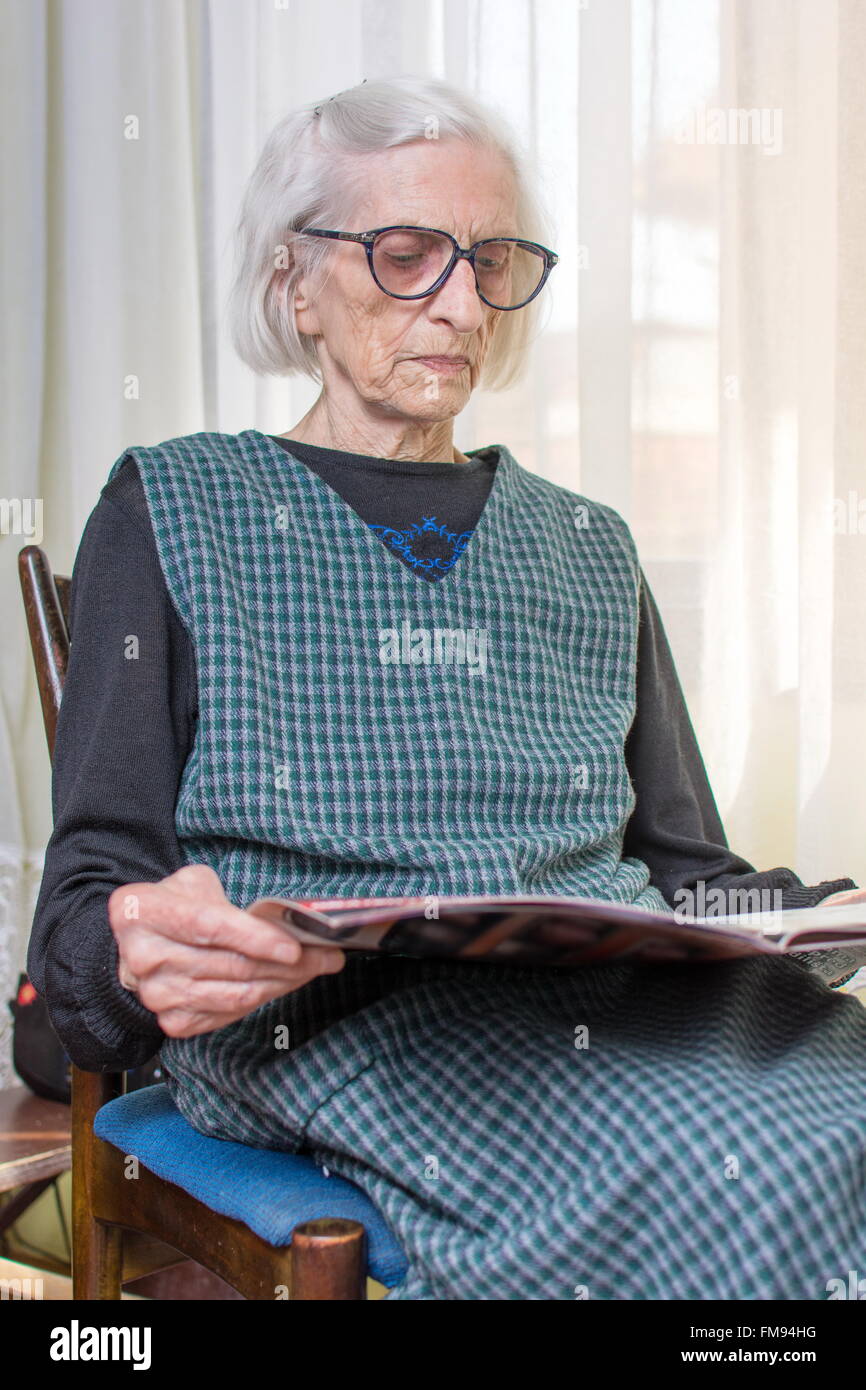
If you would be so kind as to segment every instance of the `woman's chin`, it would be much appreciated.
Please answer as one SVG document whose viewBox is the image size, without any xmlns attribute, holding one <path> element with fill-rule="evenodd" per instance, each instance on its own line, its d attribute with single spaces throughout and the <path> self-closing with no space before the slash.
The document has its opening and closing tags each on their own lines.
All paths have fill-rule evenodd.
<svg viewBox="0 0 866 1390">
<path fill-rule="evenodd" d="M 416 418 L 435 423 L 451 419 L 464 408 L 469 399 L 471 392 L 468 384 L 450 380 L 421 386 L 405 393 L 403 403 L 405 411 Z"/>
</svg>

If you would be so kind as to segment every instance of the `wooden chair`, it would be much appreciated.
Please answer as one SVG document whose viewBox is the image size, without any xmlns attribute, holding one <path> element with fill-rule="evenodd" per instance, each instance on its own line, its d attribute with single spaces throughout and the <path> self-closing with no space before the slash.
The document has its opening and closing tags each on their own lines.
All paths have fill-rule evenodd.
<svg viewBox="0 0 866 1390">
<path fill-rule="evenodd" d="M 384 1283 L 396 1283 L 402 1275 L 402 1251 L 363 1192 L 341 1178 L 322 1176 L 309 1157 L 258 1150 L 199 1135 L 187 1125 L 169 1099 L 165 1082 L 125 1095 L 125 1073 L 91 1073 L 72 1066 L 73 1289 L 75 1299 L 119 1299 L 123 1282 L 190 1257 L 250 1299 L 337 1300 L 365 1299 L 367 1271 Z M 54 750 L 55 733 L 69 654 L 69 578 L 53 575 L 43 549 L 28 544 L 19 553 L 19 571 L 50 756 Z M 257 1211 L 246 1212 L 243 1219 L 219 1210 L 185 1189 L 183 1168 L 168 1181 L 158 1127 L 170 1119 L 176 1141 L 180 1125 L 195 1156 L 199 1192 L 203 1172 L 218 1200 L 231 1207 L 231 1183 L 219 1183 L 226 1161 L 259 1163 L 250 1188 L 261 1192 L 262 1180 L 270 1184 L 281 1211 L 310 1210 L 290 1230 L 290 1241 L 277 1246 L 256 1231 Z M 135 1181 L 126 1176 L 127 1149 L 121 1125 L 116 1145 L 112 1127 L 138 1107 L 137 1133 L 147 1137 Z M 369 1257 L 368 1238 L 376 1230 L 378 1271 Z M 95 1121 L 113 1135 L 111 1143 L 93 1133 Z M 146 1164 L 163 1169 L 162 1177 Z M 350 1215 L 327 1215 L 333 1209 Z"/>
<path fill-rule="evenodd" d="M 0 1091 L 0 1194 L 15 1191 L 15 1195 L 0 1208 L 0 1235 L 6 1232 L 58 1177 L 69 1169 L 71 1164 L 71 1132 L 69 1106 L 37 1095 L 23 1085 L 13 1085 Z M 55 1268 L 63 1269 L 59 1261 Z"/>
</svg>

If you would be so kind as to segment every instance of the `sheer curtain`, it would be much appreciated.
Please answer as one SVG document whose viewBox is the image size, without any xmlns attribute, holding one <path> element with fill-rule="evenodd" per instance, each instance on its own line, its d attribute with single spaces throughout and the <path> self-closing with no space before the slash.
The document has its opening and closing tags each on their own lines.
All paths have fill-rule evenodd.
<svg viewBox="0 0 866 1390">
<path fill-rule="evenodd" d="M 2 0 L 2 111 L 6 194 L 2 230 L 3 498 L 42 500 L 42 542 L 56 570 L 69 573 L 82 530 L 112 463 L 127 446 L 200 430 L 288 429 L 310 405 L 316 389 L 304 381 L 257 380 L 234 357 L 223 330 L 233 225 L 241 190 L 268 129 L 286 109 L 369 78 L 403 72 L 438 75 L 473 90 L 508 118 L 533 158 L 557 228 L 547 317 L 523 382 L 508 392 L 477 396 L 457 424 L 459 446 L 506 442 L 524 466 L 616 507 L 629 519 L 666 624 L 731 844 L 760 868 L 786 863 L 810 882 L 846 873 L 865 884 L 863 721 L 866 687 L 860 616 L 866 596 L 866 393 L 866 277 L 862 272 L 862 229 L 866 221 L 866 9 L 855 0 L 217 0 Z M 5 642 L 0 693 L 0 1081 L 9 1070 L 5 1001 L 21 966 L 51 818 L 49 769 L 14 565 L 26 535 L 5 520 L 0 545 Z"/>
</svg>

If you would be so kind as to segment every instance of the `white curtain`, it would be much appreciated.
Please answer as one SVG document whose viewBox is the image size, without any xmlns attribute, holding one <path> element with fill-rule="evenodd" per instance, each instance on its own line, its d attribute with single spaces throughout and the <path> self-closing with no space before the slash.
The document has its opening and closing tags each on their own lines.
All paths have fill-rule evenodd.
<svg viewBox="0 0 866 1390">
<path fill-rule="evenodd" d="M 42 542 L 56 571 L 69 574 L 81 532 L 114 460 L 128 447 L 200 430 L 289 429 L 315 398 L 312 383 L 257 379 L 233 357 L 222 324 L 238 198 L 268 129 L 285 110 L 372 77 L 405 72 L 442 76 L 478 94 L 507 117 L 535 160 L 557 228 L 549 311 L 524 381 L 508 392 L 479 395 L 457 423 L 461 448 L 505 441 L 526 467 L 616 507 L 628 518 L 664 617 L 730 842 L 759 868 L 788 864 L 808 882 L 846 874 L 866 884 L 864 819 L 866 672 L 860 617 L 866 603 L 866 277 L 862 268 L 866 209 L 866 5 L 847 0 L 277 0 L 3 0 L 0 102 L 4 167 L 2 286 L 2 497 L 42 501 Z M 50 772 L 18 589 L 16 554 L 31 536 L 7 526 L 0 542 L 4 636 L 0 713 L 0 1082 L 9 1074 L 6 1001 L 22 963 L 51 820 Z"/>
</svg>

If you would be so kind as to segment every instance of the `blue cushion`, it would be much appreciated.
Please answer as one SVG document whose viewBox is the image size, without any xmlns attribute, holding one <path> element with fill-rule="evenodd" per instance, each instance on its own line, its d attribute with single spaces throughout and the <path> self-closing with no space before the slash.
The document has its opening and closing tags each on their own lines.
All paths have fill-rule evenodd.
<svg viewBox="0 0 866 1390">
<path fill-rule="evenodd" d="M 346 1217 L 363 1223 L 368 1237 L 368 1271 L 373 1278 L 390 1288 L 403 1278 L 408 1267 L 403 1251 L 375 1206 L 356 1185 L 336 1175 L 326 1177 L 309 1156 L 253 1147 L 204 1135 L 191 1126 L 176 1107 L 165 1082 L 144 1087 L 110 1101 L 99 1110 L 94 1122 L 94 1134 L 127 1154 L 135 1155 L 148 1170 L 180 1187 L 211 1209 L 241 1221 L 274 1246 L 289 1245 L 293 1228 L 301 1222 L 320 1217 Z"/>
</svg>

